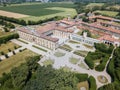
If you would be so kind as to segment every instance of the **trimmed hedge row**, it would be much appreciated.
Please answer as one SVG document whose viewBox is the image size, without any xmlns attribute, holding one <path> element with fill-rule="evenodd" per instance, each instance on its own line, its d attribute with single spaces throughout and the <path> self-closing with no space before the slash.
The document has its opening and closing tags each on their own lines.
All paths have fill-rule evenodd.
<svg viewBox="0 0 120 90">
<path fill-rule="evenodd" d="M 19 35 L 16 33 L 12 33 L 14 34 L 10 34 L 5 36 L 0 37 L 0 44 L 5 43 L 10 40 L 13 39 L 19 38 Z"/>
<path fill-rule="evenodd" d="M 77 73 L 74 75 L 78 78 L 79 82 L 82 82 L 87 80 L 88 78 L 88 74 L 83 74 Z"/>
<path fill-rule="evenodd" d="M 97 90 L 96 80 L 95 80 L 93 76 L 90 76 L 88 79 L 89 86 L 89 90 Z"/>
</svg>

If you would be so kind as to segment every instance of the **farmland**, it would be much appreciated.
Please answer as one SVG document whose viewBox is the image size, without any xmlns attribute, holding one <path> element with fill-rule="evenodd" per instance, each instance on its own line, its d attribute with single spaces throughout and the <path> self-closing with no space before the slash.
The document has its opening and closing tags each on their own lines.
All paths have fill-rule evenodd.
<svg viewBox="0 0 120 90">
<path fill-rule="evenodd" d="M 103 3 L 91 3 L 87 5 L 86 8 L 90 9 L 96 6 L 103 6 L 105 4 Z"/>
<path fill-rule="evenodd" d="M 118 13 L 119 12 L 111 11 L 104 11 L 103 11 L 98 10 L 94 12 L 97 12 L 101 14 L 106 16 L 115 17 Z"/>
<path fill-rule="evenodd" d="M 40 3 L 38 4 L 34 3 L 30 3 L 32 4 L 28 4 L 24 5 L 25 4 L 17 5 L 13 5 L 5 7 L 0 7 L 0 10 L 6 11 L 23 15 L 27 15 L 28 17 L 19 18 L 21 19 L 30 20 L 34 20 L 34 21 L 42 19 L 50 18 L 56 16 L 66 16 L 70 14 L 72 16 L 76 15 L 77 14 L 74 8 L 74 4 L 70 3 Z"/>
</svg>

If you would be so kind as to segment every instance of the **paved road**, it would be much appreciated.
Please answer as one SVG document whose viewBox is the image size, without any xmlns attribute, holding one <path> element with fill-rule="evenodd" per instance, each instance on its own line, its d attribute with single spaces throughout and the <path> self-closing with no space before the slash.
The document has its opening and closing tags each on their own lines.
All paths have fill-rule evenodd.
<svg viewBox="0 0 120 90">
<path fill-rule="evenodd" d="M 40 55 L 44 55 L 42 56 L 46 55 L 47 52 L 45 52 L 36 48 L 35 48 L 31 46 L 36 44 L 31 43 L 27 42 L 30 44 L 26 44 L 15 39 L 12 39 L 14 40 L 10 40 L 15 43 L 28 49 Z"/>
<path fill-rule="evenodd" d="M 66 66 L 70 68 L 74 71 L 76 71 L 80 73 L 87 73 L 88 75 L 92 75 L 96 80 L 97 88 L 98 88 L 104 85 L 104 84 L 100 83 L 97 78 L 97 77 L 101 75 L 105 76 L 108 80 L 108 83 L 105 84 L 112 83 L 111 82 L 111 77 L 110 76 L 106 71 L 107 66 L 110 60 L 111 59 L 109 59 L 107 63 L 104 71 L 100 72 L 97 72 L 99 71 L 89 69 L 89 70 L 78 66 L 78 65 L 71 64 L 69 61 L 69 58 L 72 57 L 79 58 L 81 63 L 81 61 L 86 65 L 85 61 L 84 63 L 84 58 L 73 54 L 73 52 L 69 52 L 62 50 L 64 51 L 56 49 L 61 52 L 66 53 L 65 56 L 61 57 L 57 57 L 53 54 L 57 51 L 55 51 L 51 53 L 50 53 L 49 57 L 46 57 L 40 60 L 39 63 L 39 64 L 43 65 L 42 62 L 48 59 L 54 60 L 54 62 L 53 67 L 57 69 L 61 68 L 62 67 Z M 110 58 L 111 58 L 112 58 L 114 50 L 113 51 Z"/>
</svg>

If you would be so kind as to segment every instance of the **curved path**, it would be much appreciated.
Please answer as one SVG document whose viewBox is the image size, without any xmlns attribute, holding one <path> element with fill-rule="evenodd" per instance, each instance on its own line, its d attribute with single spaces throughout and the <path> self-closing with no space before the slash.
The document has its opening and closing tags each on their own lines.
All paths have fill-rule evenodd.
<svg viewBox="0 0 120 90">
<path fill-rule="evenodd" d="M 50 53 L 50 54 L 47 58 L 47 55 L 43 60 L 42 58 L 39 62 L 40 65 L 44 65 L 41 63 L 46 60 L 48 58 L 52 60 L 54 60 L 54 62 L 53 67 L 57 69 L 61 68 L 62 67 L 66 66 L 70 68 L 71 68 L 72 71 L 76 71 L 80 73 L 87 73 L 90 77 L 90 75 L 94 77 L 96 80 L 97 88 L 98 88 L 106 84 L 111 83 L 111 77 L 110 76 L 106 71 L 107 66 L 113 55 L 114 49 L 108 61 L 104 70 L 105 71 L 100 72 L 95 70 L 87 69 L 80 67 L 77 65 L 73 64 L 69 62 L 69 58 L 72 56 L 76 58 L 79 58 L 80 60 L 80 62 L 82 62 L 88 67 L 86 63 L 84 62 L 84 58 L 76 55 L 72 53 L 74 52 L 72 51 L 73 52 L 69 52 L 59 49 L 57 50 L 64 53 L 66 53 L 65 56 L 61 57 L 56 57 L 54 54 L 56 51 Z M 100 74 L 101 75 L 105 76 L 108 80 L 108 82 L 104 84 L 99 82 L 97 78 Z"/>
</svg>

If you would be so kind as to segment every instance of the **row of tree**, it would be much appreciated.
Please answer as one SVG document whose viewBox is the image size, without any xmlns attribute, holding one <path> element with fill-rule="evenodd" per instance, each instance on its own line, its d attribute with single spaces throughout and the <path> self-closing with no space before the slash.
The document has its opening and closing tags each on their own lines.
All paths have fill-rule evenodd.
<svg viewBox="0 0 120 90">
<path fill-rule="evenodd" d="M 9 23 L 1 19 L 0 20 L 0 25 L 2 25 L 6 27 L 6 28 L 13 29 L 15 28 L 15 25 L 9 22 Z"/>
<path fill-rule="evenodd" d="M 48 21 L 60 20 L 64 18 L 65 17 L 57 16 L 50 18 L 42 20 L 36 21 L 31 21 L 29 20 L 28 22 L 24 20 L 17 19 L 4 16 L 0 16 L 1 21 L 0 21 L 3 25 L 4 24 L 6 23 L 2 21 L 6 21 L 18 24 L 26 26 L 27 25 L 35 25 L 44 23 Z"/>
<path fill-rule="evenodd" d="M 6 43 L 8 41 L 12 39 L 20 38 L 18 37 L 20 36 L 16 33 L 12 33 L 12 34 L 2 36 L 1 38 L 0 36 L 0 44 Z"/>
</svg>

